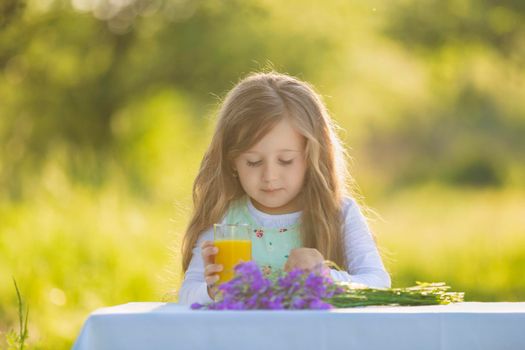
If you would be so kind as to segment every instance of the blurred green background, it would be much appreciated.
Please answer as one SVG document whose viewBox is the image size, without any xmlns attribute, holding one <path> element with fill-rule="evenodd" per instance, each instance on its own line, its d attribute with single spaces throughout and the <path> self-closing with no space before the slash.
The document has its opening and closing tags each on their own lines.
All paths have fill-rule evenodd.
<svg viewBox="0 0 525 350">
<path fill-rule="evenodd" d="M 417 281 L 445 281 L 458 291 L 465 291 L 467 300 L 494 301 L 524 301 L 525 293 L 525 2 L 518 0 L 297 1 L 93 0 L 0 0 L 0 326 L 0 348 L 6 331 L 17 327 L 17 300 L 11 277 L 15 277 L 29 308 L 29 344 L 36 349 L 69 349 L 88 314 L 96 308 L 134 301 L 172 300 L 180 281 L 180 240 L 191 209 L 191 185 L 214 125 L 214 115 L 221 98 L 242 77 L 252 71 L 275 69 L 314 83 L 339 125 L 353 161 L 349 166 L 369 209 L 370 221 L 395 286 L 411 286 Z"/>
</svg>

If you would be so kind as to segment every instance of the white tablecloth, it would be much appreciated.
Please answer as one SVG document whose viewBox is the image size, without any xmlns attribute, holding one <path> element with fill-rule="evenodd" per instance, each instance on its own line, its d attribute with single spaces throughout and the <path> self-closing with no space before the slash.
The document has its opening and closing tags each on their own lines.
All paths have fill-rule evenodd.
<svg viewBox="0 0 525 350">
<path fill-rule="evenodd" d="M 209 311 L 191 310 L 186 306 L 170 303 L 131 303 L 97 310 L 88 317 L 74 346 L 74 350 L 137 349 L 250 349 L 278 350 L 283 349 L 317 350 L 326 349 L 428 349 L 467 350 L 476 349 L 499 350 L 525 350 L 525 303 L 477 303 L 469 302 L 442 306 L 396 307 L 371 307 L 340 309 L 325 311 Z"/>
</svg>

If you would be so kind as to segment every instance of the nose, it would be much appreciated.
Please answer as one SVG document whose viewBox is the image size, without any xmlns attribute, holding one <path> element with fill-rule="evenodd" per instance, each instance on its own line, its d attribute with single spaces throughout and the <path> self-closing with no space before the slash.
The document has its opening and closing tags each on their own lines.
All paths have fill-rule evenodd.
<svg viewBox="0 0 525 350">
<path fill-rule="evenodd" d="M 267 164 L 264 166 L 263 173 L 263 181 L 266 182 L 271 182 L 277 179 L 278 175 L 278 170 L 276 166 L 271 164 Z"/>
</svg>

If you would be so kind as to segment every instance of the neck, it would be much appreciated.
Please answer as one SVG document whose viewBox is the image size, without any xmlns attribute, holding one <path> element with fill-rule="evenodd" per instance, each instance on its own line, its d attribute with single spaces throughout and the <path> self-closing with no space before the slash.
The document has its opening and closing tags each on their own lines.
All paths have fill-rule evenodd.
<svg viewBox="0 0 525 350">
<path fill-rule="evenodd" d="M 267 207 L 263 205 L 255 200 L 251 198 L 250 199 L 251 202 L 256 209 L 264 213 L 274 215 L 280 215 L 293 213 L 302 210 L 301 202 L 298 196 L 294 198 L 294 199 L 280 207 Z"/>
</svg>

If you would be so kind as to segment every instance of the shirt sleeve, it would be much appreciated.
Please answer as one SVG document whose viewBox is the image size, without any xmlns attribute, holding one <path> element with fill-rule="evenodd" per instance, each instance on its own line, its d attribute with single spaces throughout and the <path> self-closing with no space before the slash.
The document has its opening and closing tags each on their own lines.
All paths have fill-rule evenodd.
<svg viewBox="0 0 525 350">
<path fill-rule="evenodd" d="M 192 258 L 185 274 L 183 282 L 179 291 L 179 303 L 189 305 L 196 303 L 207 303 L 213 301 L 209 295 L 204 277 L 204 263 L 201 254 L 201 249 L 200 247 L 203 241 L 208 240 L 213 241 L 213 228 L 210 228 L 202 233 L 192 251 Z"/>
<path fill-rule="evenodd" d="M 332 269 L 330 272 L 333 279 L 337 281 L 351 282 L 363 284 L 375 288 L 389 288 L 391 285 L 391 280 L 389 275 L 384 266 L 366 220 L 355 200 L 346 197 L 343 207 L 344 223 L 344 238 L 345 250 L 347 261 L 347 271 L 339 271 Z"/>
</svg>

